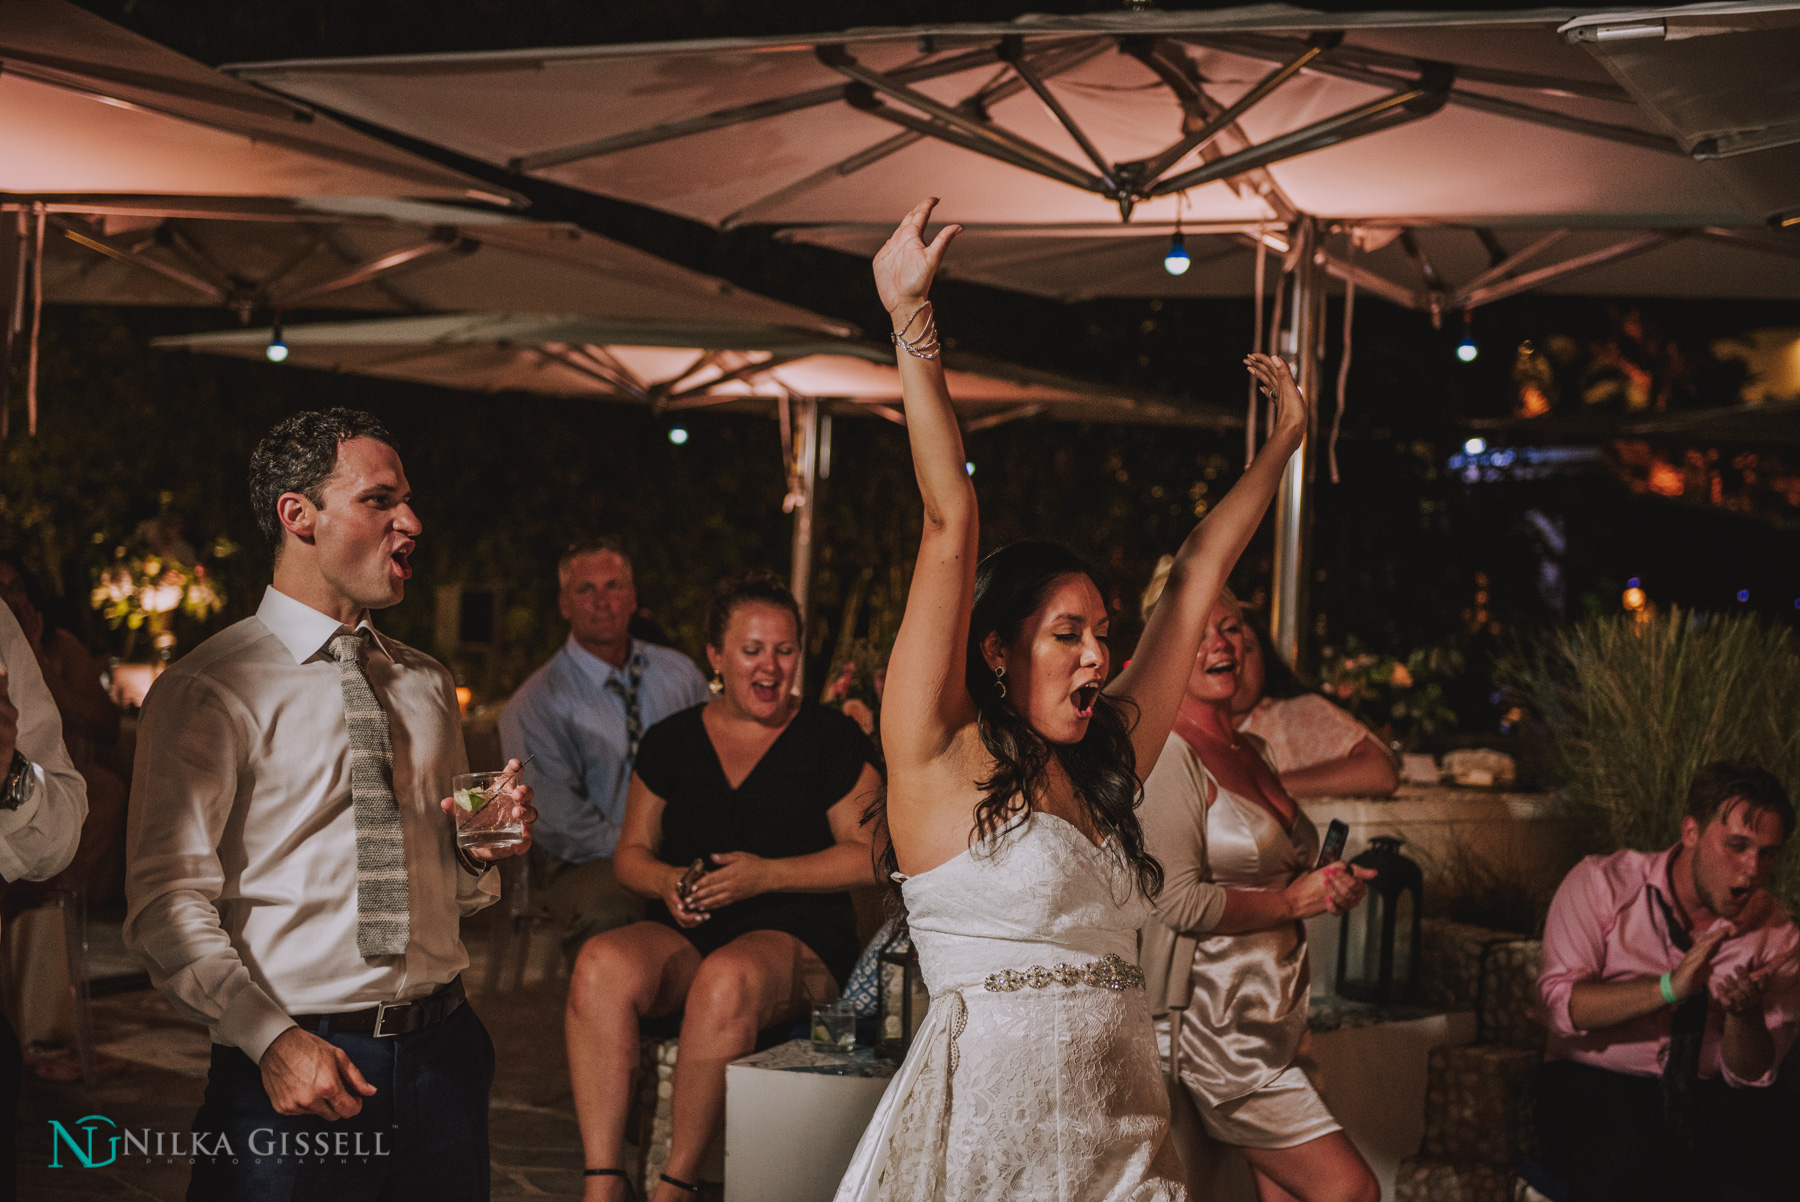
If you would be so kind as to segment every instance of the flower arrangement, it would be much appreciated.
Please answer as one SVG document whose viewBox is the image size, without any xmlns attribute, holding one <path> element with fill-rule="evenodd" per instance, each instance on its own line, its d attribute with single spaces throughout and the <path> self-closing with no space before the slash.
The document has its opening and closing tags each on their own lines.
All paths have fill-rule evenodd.
<svg viewBox="0 0 1800 1202">
<path fill-rule="evenodd" d="M 1355 636 L 1348 636 L 1341 650 L 1328 647 L 1321 651 L 1320 678 L 1323 691 L 1343 704 L 1357 719 L 1386 738 L 1408 743 L 1456 726 L 1456 715 L 1445 700 L 1444 683 L 1464 671 L 1464 657 L 1454 649 L 1437 647 L 1416 649 L 1401 659 L 1368 651 Z"/>
<path fill-rule="evenodd" d="M 223 587 L 203 562 L 190 564 L 157 551 L 131 554 L 125 546 L 118 546 L 112 563 L 95 571 L 95 585 L 90 594 L 90 606 L 99 611 L 113 630 L 122 626 L 134 633 L 148 626 L 153 644 L 162 652 L 173 646 L 174 639 L 168 628 L 171 614 L 179 610 L 200 621 L 224 609 L 226 597 Z M 213 558 L 226 558 L 237 549 L 228 539 L 217 539 L 209 549 Z"/>
<path fill-rule="evenodd" d="M 824 704 L 835 706 L 858 723 L 866 734 L 877 737 L 879 712 L 885 681 L 887 652 L 874 646 L 867 639 L 855 639 L 839 650 L 842 657 L 829 676 L 821 699 Z"/>
</svg>

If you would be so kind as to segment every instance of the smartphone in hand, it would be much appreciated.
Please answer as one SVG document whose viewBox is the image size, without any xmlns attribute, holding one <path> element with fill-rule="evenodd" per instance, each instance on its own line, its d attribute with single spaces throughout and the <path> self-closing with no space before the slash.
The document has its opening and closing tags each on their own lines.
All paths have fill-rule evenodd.
<svg viewBox="0 0 1800 1202">
<path fill-rule="evenodd" d="M 677 886 L 677 895 L 684 903 L 696 885 L 707 870 L 705 858 L 695 858 L 680 879 Z"/>
<path fill-rule="evenodd" d="M 1322 868 L 1341 859 L 1347 843 L 1348 827 L 1342 819 L 1332 819 L 1322 841 L 1320 853 L 1316 868 Z"/>
</svg>

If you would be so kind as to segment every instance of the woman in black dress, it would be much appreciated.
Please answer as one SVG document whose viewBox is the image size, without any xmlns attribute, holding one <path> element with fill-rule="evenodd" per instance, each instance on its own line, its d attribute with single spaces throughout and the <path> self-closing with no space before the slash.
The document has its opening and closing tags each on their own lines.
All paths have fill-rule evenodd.
<svg viewBox="0 0 1800 1202">
<path fill-rule="evenodd" d="M 726 1064 L 752 1050 L 759 1029 L 802 1017 L 812 1004 L 835 998 L 857 955 L 854 913 L 846 888 L 874 880 L 871 852 L 859 818 L 879 782 L 871 743 L 851 719 L 793 695 L 802 632 L 799 611 L 789 591 L 771 575 L 750 575 L 721 585 L 708 618 L 707 651 L 719 692 L 710 702 L 673 715 L 645 733 L 637 757 L 614 867 L 622 884 L 651 900 L 648 920 L 596 936 L 583 947 L 574 969 L 566 1015 L 572 1086 L 586 1158 L 588 1202 L 615 1202 L 632 1197 L 620 1160 L 633 1074 L 638 1066 L 638 1019 L 684 1012 L 674 1086 L 670 1153 L 654 1202 L 690 1202 L 701 1157 L 722 1120 Z M 683 895 L 681 881 L 695 859 L 704 860 L 707 872 Z"/>
</svg>

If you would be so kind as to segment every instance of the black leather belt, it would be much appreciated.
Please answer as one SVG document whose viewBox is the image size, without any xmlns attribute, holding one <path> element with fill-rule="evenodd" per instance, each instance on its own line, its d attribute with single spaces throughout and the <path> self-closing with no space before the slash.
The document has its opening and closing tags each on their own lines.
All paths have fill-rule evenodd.
<svg viewBox="0 0 1800 1202">
<path fill-rule="evenodd" d="M 413 1033 L 441 1022 L 457 1010 L 465 1000 L 465 991 L 460 976 L 428 996 L 408 1002 L 382 1002 L 373 1007 L 333 1014 L 294 1015 L 294 1021 L 303 1028 L 316 1033 L 327 1023 L 329 1032 L 369 1034 L 377 1038 Z"/>
</svg>

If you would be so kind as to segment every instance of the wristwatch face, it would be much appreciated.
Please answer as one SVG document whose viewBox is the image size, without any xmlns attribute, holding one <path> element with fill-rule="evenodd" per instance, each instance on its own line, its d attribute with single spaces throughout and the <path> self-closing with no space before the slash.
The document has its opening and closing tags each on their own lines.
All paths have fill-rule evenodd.
<svg viewBox="0 0 1800 1202">
<path fill-rule="evenodd" d="M 15 749 L 12 756 L 3 791 L 0 795 L 0 808 L 15 810 L 28 800 L 35 785 L 35 777 L 31 770 L 30 761 Z"/>
</svg>

